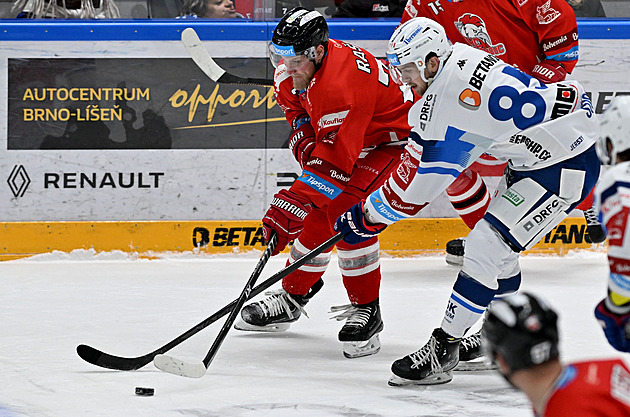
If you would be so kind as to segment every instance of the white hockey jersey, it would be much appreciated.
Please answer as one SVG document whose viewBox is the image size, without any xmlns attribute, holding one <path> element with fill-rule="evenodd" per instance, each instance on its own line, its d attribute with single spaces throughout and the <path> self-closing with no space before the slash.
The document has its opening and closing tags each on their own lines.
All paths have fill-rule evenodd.
<svg viewBox="0 0 630 417">
<path fill-rule="evenodd" d="M 409 113 L 409 123 L 412 129 L 404 158 L 397 172 L 378 190 L 369 197 L 366 207 L 372 221 L 390 224 L 403 218 L 415 215 L 420 209 L 433 200 L 452 183 L 465 168 L 469 166 L 485 152 L 503 161 L 509 161 L 513 170 L 536 170 L 548 167 L 578 155 L 592 147 L 598 136 L 599 129 L 590 100 L 578 82 L 570 81 L 546 85 L 489 54 L 460 43 L 453 45 L 452 53 L 421 99 L 416 102 Z"/>
<path fill-rule="evenodd" d="M 616 293 L 630 298 L 630 162 L 624 162 L 614 166 L 603 175 L 596 187 L 596 194 L 600 204 L 600 215 L 607 230 L 608 242 L 608 256 L 610 268 L 609 288 Z"/>
</svg>

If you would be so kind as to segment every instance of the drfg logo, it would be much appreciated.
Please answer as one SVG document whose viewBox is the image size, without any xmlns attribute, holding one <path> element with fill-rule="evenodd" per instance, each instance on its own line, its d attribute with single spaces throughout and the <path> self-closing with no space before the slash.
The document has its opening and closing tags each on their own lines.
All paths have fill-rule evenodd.
<svg viewBox="0 0 630 417">
<path fill-rule="evenodd" d="M 7 180 L 7 182 L 15 198 L 23 197 L 31 181 L 23 165 L 15 165 Z"/>
<path fill-rule="evenodd" d="M 560 204 L 559 200 L 556 198 L 551 202 L 549 203 L 532 216 L 530 221 L 526 222 L 523 227 L 527 231 L 529 231 L 536 226 L 544 222 L 546 218 L 557 212 Z"/>
</svg>

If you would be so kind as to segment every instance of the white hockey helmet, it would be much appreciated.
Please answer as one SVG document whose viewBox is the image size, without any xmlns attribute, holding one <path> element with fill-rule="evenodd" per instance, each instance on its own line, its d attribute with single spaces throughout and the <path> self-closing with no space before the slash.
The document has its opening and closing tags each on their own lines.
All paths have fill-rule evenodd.
<svg viewBox="0 0 630 417">
<path fill-rule="evenodd" d="M 630 96 L 616 96 L 605 111 L 600 115 L 599 120 L 601 128 L 600 132 L 600 136 L 596 147 L 598 155 L 603 164 L 608 165 L 615 165 L 618 153 L 630 150 Z M 612 149 L 608 150 L 607 141 L 612 145 Z"/>
<path fill-rule="evenodd" d="M 423 17 L 417 17 L 406 22 L 397 28 L 391 37 L 389 41 L 387 53 L 387 58 L 391 65 L 398 66 L 413 62 L 417 67 L 421 74 L 422 79 L 429 84 L 430 80 L 425 78 L 424 70 L 427 58 L 432 53 L 436 55 L 440 60 L 440 66 L 447 59 L 451 52 L 452 46 L 446 35 L 443 27 L 433 20 Z"/>
</svg>

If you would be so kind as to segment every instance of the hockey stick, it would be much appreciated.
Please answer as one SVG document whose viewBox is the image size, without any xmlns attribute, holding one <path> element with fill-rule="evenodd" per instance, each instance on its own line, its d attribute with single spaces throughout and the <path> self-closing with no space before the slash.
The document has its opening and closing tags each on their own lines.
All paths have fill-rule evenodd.
<svg viewBox="0 0 630 417">
<path fill-rule="evenodd" d="M 241 77 L 229 73 L 215 62 L 202 44 L 197 34 L 193 28 L 187 28 L 182 31 L 181 40 L 193 60 L 196 64 L 209 78 L 218 83 L 255 85 L 268 86 L 274 86 L 274 79 L 248 78 Z"/>
<path fill-rule="evenodd" d="M 81 358 L 95 365 L 107 368 L 121 370 L 135 370 L 151 362 L 156 354 L 163 353 L 169 350 L 173 347 L 181 343 L 227 313 L 230 310 L 226 307 L 208 318 L 172 341 L 153 352 L 143 356 L 134 358 L 126 358 L 109 355 L 89 346 L 81 345 L 77 346 L 77 352 Z M 277 234 L 274 232 L 271 237 L 270 241 L 260 258 L 252 274 L 254 281 L 258 278 L 277 245 Z"/>
<path fill-rule="evenodd" d="M 77 347 L 77 352 L 80 357 L 87 362 L 100 367 L 110 369 L 127 371 L 140 369 L 152 361 L 156 355 L 164 353 L 179 345 L 224 316 L 230 312 L 236 304 L 237 300 L 235 300 L 171 341 L 157 349 L 144 355 L 135 357 L 123 357 L 109 354 L 87 345 L 82 344 Z M 342 239 L 341 235 L 337 234 L 304 256 L 275 274 L 254 288 L 249 295 L 250 299 L 258 295 L 274 284 L 293 272 L 307 262 L 324 251 L 328 249 Z"/>
<path fill-rule="evenodd" d="M 232 303 L 234 306 L 230 315 L 226 321 L 203 361 L 196 363 L 189 363 L 167 355 L 157 355 L 154 359 L 154 363 L 157 368 L 161 370 L 173 374 L 193 378 L 200 378 L 204 376 L 209 366 L 225 338 L 247 298 L 248 287 L 254 283 L 248 282 L 237 302 Z M 303 264 L 340 241 L 343 237 L 340 232 L 328 240 L 296 261 L 285 268 L 284 270 L 291 268 L 292 271 L 298 268 Z"/>
</svg>

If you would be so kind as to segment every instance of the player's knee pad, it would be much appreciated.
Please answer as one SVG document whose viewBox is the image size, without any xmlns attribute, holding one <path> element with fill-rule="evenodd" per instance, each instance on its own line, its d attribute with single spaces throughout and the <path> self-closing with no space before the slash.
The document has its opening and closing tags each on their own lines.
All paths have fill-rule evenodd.
<svg viewBox="0 0 630 417">
<path fill-rule="evenodd" d="M 503 235 L 514 248 L 520 251 L 531 248 L 543 237 L 565 218 L 570 210 L 573 203 L 579 202 L 581 185 L 576 190 L 567 193 L 567 199 L 551 192 L 531 178 L 523 178 L 511 186 L 502 194 L 493 200 L 484 218 Z"/>
<path fill-rule="evenodd" d="M 497 280 L 513 276 L 520 272 L 520 267 L 518 261 L 518 253 L 511 248 L 497 230 L 492 227 L 485 219 L 482 219 L 469 234 L 466 240 L 466 247 L 462 271 L 483 285 L 494 290 L 499 289 L 499 284 Z"/>
<path fill-rule="evenodd" d="M 331 252 L 329 251 L 320 254 L 314 257 L 298 269 L 305 272 L 321 273 L 323 274 L 330 262 L 331 256 Z M 308 248 L 301 244 L 299 237 L 291 247 L 289 263 L 292 263 L 303 257 L 306 253 L 315 248 Z"/>
<path fill-rule="evenodd" d="M 331 252 L 327 251 L 311 259 L 295 271 L 283 279 L 282 284 L 283 288 L 290 293 L 295 294 L 306 294 L 309 290 L 322 276 L 326 270 L 330 262 L 331 256 Z M 287 265 L 294 262 L 302 257 L 312 249 L 303 245 L 298 238 L 294 243 L 291 248 Z"/>
</svg>

